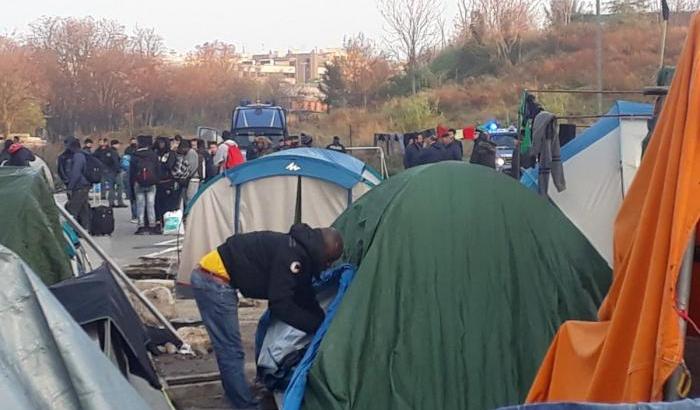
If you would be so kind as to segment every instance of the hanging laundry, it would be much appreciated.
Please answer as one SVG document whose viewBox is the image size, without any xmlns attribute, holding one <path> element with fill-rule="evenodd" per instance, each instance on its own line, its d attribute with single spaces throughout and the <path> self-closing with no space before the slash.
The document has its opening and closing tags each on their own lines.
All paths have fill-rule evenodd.
<svg viewBox="0 0 700 410">
<path fill-rule="evenodd" d="M 550 175 L 559 193 L 565 190 L 566 186 L 561 158 L 559 139 L 557 133 L 557 121 L 555 115 L 546 111 L 542 111 L 536 117 L 533 123 L 533 142 L 529 155 L 538 158 L 539 170 L 539 194 L 546 196 L 548 190 Z"/>
<path fill-rule="evenodd" d="M 461 131 L 463 135 L 463 139 L 473 141 L 475 138 L 475 134 L 476 134 L 474 126 L 470 126 L 458 131 Z"/>
</svg>

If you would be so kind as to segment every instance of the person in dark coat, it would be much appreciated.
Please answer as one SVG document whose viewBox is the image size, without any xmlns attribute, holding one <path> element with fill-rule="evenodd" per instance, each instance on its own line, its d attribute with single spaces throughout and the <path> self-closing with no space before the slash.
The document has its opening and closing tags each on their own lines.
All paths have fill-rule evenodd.
<svg viewBox="0 0 700 410">
<path fill-rule="evenodd" d="M 101 192 L 103 199 L 107 198 L 110 206 L 115 207 L 124 206 L 121 196 L 121 184 L 118 184 L 118 178 L 120 171 L 120 157 L 117 148 L 114 147 L 106 137 L 99 141 L 100 145 L 95 151 L 93 155 L 104 165 L 103 170 L 102 187 Z M 115 139 L 112 143 L 118 146 L 119 142 Z M 117 190 L 120 196 L 118 204 L 117 197 Z"/>
<path fill-rule="evenodd" d="M 244 365 L 245 361 L 238 320 L 238 292 L 249 298 L 268 300 L 268 306 L 272 316 L 312 336 L 324 321 L 324 313 L 317 300 L 311 282 L 343 254 L 343 241 L 339 232 L 332 228 L 313 229 L 303 223 L 291 227 L 289 234 L 266 231 L 238 234 L 229 238 L 220 246 L 202 258 L 192 273 L 191 280 L 192 291 L 205 326 L 211 338 L 224 389 L 234 408 L 253 408 L 257 405 L 245 378 Z"/>
<path fill-rule="evenodd" d="M 130 178 L 130 186 L 133 190 L 133 196 L 136 201 L 138 229 L 135 233 L 137 235 L 160 233 L 159 228 L 156 223 L 157 219 L 156 217 L 157 185 L 160 180 L 160 165 L 158 155 L 151 149 L 153 137 L 142 135 L 137 138 L 138 144 L 138 148 L 134 153 L 131 159 L 129 172 Z"/>
<path fill-rule="evenodd" d="M 128 207 L 124 202 L 124 194 L 125 190 L 124 175 L 126 173 L 121 166 L 121 158 L 119 152 L 121 148 L 121 144 L 118 140 L 114 139 L 110 141 L 111 154 L 113 161 L 112 169 L 115 176 L 110 193 L 109 200 L 113 207 L 122 208 Z"/>
<path fill-rule="evenodd" d="M 155 206 L 156 220 L 156 228 L 153 230 L 156 234 L 162 230 L 163 218 L 166 212 L 174 211 L 180 209 L 181 189 L 179 184 L 172 175 L 172 170 L 177 160 L 176 152 L 171 150 L 171 145 L 170 140 L 166 137 L 159 137 L 156 139 L 155 150 L 158 157 L 160 166 L 159 173 L 160 179 L 157 185 L 156 192 Z"/>
<path fill-rule="evenodd" d="M 341 144 L 340 139 L 337 135 L 333 137 L 333 142 L 326 147 L 326 149 L 333 150 L 339 152 L 346 153 L 346 149 L 344 145 Z"/>
<path fill-rule="evenodd" d="M 463 148 L 461 142 L 455 139 L 456 130 L 450 128 L 447 133 L 445 133 L 442 139 L 442 142 L 445 147 L 445 160 L 449 160 L 462 161 L 463 153 Z"/>
<path fill-rule="evenodd" d="M 478 136 L 475 140 L 473 150 L 470 159 L 470 163 L 486 166 L 495 170 L 496 166 L 495 162 L 496 158 L 496 144 L 490 140 L 488 133 L 480 132 Z"/>
<path fill-rule="evenodd" d="M 415 137 L 411 139 L 406 147 L 404 157 L 404 168 L 407 169 L 419 165 L 419 159 L 421 150 L 423 149 L 424 139 L 423 135 L 419 133 Z"/>
<path fill-rule="evenodd" d="M 6 164 L 7 166 L 28 167 L 30 163 L 36 159 L 32 151 L 25 147 L 19 143 L 13 143 L 8 149 L 7 151 L 10 157 Z"/>
<path fill-rule="evenodd" d="M 9 139 L 5 140 L 4 141 L 4 142 L 2 150 L 0 153 L 0 166 L 2 166 L 6 165 L 10 158 L 9 148 L 14 144 L 13 140 Z"/>
<path fill-rule="evenodd" d="M 126 168 L 122 168 L 122 185 L 126 196 L 130 203 L 131 217 L 131 223 L 137 224 L 138 222 L 136 205 L 136 201 L 130 175 L 130 162 L 134 153 L 138 150 L 137 138 L 131 138 L 129 144 L 125 150 L 121 160 L 122 166 L 126 166 Z"/>
<path fill-rule="evenodd" d="M 69 199 L 66 205 L 66 209 L 86 230 L 90 230 L 90 222 L 91 212 L 89 202 L 89 192 L 92 185 L 85 176 L 85 169 L 87 165 L 86 155 L 81 148 L 79 139 L 71 139 L 68 145 L 68 149 L 72 152 L 70 166 L 67 177 L 68 181 L 67 185 L 67 189 L 69 193 Z"/>
<path fill-rule="evenodd" d="M 437 163 L 445 160 L 445 147 L 435 136 L 431 136 L 428 140 L 428 146 L 424 148 L 420 151 L 419 156 L 418 164 L 421 165 Z"/>
<path fill-rule="evenodd" d="M 69 184 L 70 179 L 70 175 L 72 164 L 73 152 L 70 147 L 71 143 L 77 138 L 70 136 L 64 139 L 64 150 L 57 159 L 57 169 L 58 175 L 61 180 L 67 188 Z M 69 191 L 66 192 L 69 194 Z"/>
<path fill-rule="evenodd" d="M 93 140 L 89 138 L 86 138 L 84 142 L 83 149 L 84 153 L 88 154 L 92 154 L 93 152 Z"/>
</svg>

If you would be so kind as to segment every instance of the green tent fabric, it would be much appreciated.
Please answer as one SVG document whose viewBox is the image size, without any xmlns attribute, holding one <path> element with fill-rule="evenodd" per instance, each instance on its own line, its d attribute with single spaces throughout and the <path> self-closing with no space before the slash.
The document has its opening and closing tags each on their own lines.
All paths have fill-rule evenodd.
<svg viewBox="0 0 700 410">
<path fill-rule="evenodd" d="M 0 167 L 0 213 L 2 220 L 0 231 L 0 243 L 20 256 L 37 274 L 46 285 L 51 285 L 73 276 L 69 258 L 65 250 L 66 243 L 54 200 L 40 171 L 27 167 Z"/>
<path fill-rule="evenodd" d="M 334 223 L 343 234 L 346 242 L 346 259 L 360 267 L 320 347 L 309 375 L 303 409 L 487 409 L 522 402 L 555 332 L 563 321 L 570 319 L 593 320 L 612 279 L 609 267 L 588 241 L 558 209 L 508 177 L 484 167 L 454 162 L 448 162 L 414 168 L 390 179 L 366 194 Z"/>
</svg>

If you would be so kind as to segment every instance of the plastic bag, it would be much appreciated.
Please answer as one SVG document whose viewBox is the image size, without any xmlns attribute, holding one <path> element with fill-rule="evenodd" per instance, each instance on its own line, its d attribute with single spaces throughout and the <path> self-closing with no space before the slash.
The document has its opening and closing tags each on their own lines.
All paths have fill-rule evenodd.
<svg viewBox="0 0 700 410">
<path fill-rule="evenodd" d="M 182 210 L 176 210 L 178 211 L 165 212 L 164 216 L 163 235 L 180 235 L 184 234 L 184 226 L 182 222 L 183 216 Z"/>
</svg>

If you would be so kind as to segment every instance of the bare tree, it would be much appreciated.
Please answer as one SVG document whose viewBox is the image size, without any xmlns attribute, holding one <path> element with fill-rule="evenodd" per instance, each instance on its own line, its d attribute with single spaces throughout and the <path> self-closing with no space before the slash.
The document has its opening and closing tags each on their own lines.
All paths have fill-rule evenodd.
<svg viewBox="0 0 700 410">
<path fill-rule="evenodd" d="M 534 25 L 536 10 L 539 5 L 539 0 L 465 0 L 470 3 L 470 24 L 472 35 L 476 37 L 477 41 L 482 42 L 482 36 L 492 41 L 496 44 L 499 57 L 505 62 L 511 64 L 517 63 L 520 58 L 520 46 L 523 34 L 529 30 Z"/>
<path fill-rule="evenodd" d="M 465 40 L 470 36 L 471 16 L 471 0 L 458 0 L 457 3 L 458 9 L 458 13 L 456 19 L 457 39 Z"/>
<path fill-rule="evenodd" d="M 442 10 L 440 0 L 378 0 L 378 8 L 386 22 L 388 35 L 387 42 L 390 47 L 398 57 L 406 61 L 408 73 L 411 77 L 412 91 L 415 95 L 417 90 L 416 77 L 421 55 L 425 55 L 435 44 L 439 36 L 438 18 Z"/>
<path fill-rule="evenodd" d="M 136 27 L 132 36 L 130 39 L 130 45 L 133 52 L 138 55 L 149 58 L 159 58 L 163 56 L 165 49 L 163 38 L 155 32 L 155 30 L 151 28 L 144 28 Z"/>
<path fill-rule="evenodd" d="M 587 6 L 586 2 L 578 0 L 550 0 L 548 4 L 544 6 L 545 15 L 550 25 L 555 26 L 562 26 L 570 24 L 574 15 L 583 13 Z"/>
</svg>

